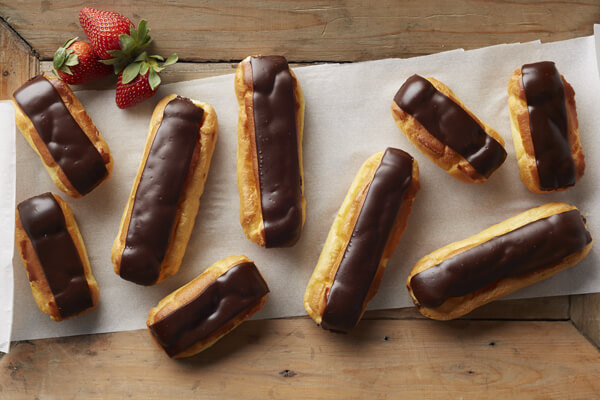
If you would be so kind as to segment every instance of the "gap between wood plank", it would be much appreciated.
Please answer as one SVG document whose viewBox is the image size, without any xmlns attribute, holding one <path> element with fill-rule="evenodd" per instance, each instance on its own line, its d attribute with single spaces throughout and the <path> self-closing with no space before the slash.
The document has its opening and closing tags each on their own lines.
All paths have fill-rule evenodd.
<svg viewBox="0 0 600 400">
<path fill-rule="evenodd" d="M 0 25 L 2 25 L 12 33 L 14 37 L 20 41 L 23 45 L 27 47 L 31 55 L 40 60 L 40 56 L 38 52 L 32 47 L 30 43 L 21 36 L 18 31 L 16 31 L 1 15 L 0 17 Z"/>
</svg>

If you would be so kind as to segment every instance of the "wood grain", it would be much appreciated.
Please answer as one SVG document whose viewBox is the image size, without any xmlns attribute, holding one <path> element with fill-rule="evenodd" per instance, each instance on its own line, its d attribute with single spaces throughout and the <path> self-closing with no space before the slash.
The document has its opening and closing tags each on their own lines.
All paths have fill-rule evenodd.
<svg viewBox="0 0 600 400">
<path fill-rule="evenodd" d="M 165 56 L 175 51 L 186 61 L 219 61 L 240 60 L 248 55 L 273 53 L 285 55 L 290 61 L 352 61 L 429 54 L 460 47 L 468 49 L 509 42 L 534 40 L 551 41 L 562 40 L 591 34 L 593 23 L 600 21 L 600 7 L 597 0 L 564 0 L 540 2 L 530 0 L 496 1 L 463 0 L 439 1 L 433 0 L 381 1 L 345 0 L 326 1 L 318 0 L 289 1 L 283 0 L 264 0 L 245 2 L 233 0 L 215 0 L 199 2 L 192 0 L 161 1 L 153 0 L 118 2 L 90 1 L 22 0 L 0 3 L 0 14 L 40 55 L 43 60 L 51 59 L 57 47 L 69 37 L 76 36 L 85 37 L 78 23 L 78 12 L 84 5 L 121 12 L 137 23 L 142 17 L 149 21 L 155 43 L 155 51 Z"/>
<path fill-rule="evenodd" d="M 598 347 L 600 347 L 600 293 L 595 294 L 589 294 L 585 295 L 571 296 L 571 304 L 570 317 L 577 328 L 593 343 Z"/>
<path fill-rule="evenodd" d="M 12 93 L 25 81 L 29 78 L 37 74 L 39 62 L 31 48 L 25 44 L 11 28 L 0 18 L 0 99 L 8 99 L 12 97 Z"/>
<path fill-rule="evenodd" d="M 73 399 L 117 399 L 126 398 L 165 399 L 200 398 L 207 399 L 237 398 L 243 390 L 245 399 L 276 399 L 287 398 L 320 399 L 392 398 L 397 399 L 496 399 L 500 398 L 529 399 L 593 399 L 600 393 L 600 353 L 580 335 L 570 322 L 490 322 L 458 321 L 447 323 L 428 321 L 366 321 L 350 335 L 333 334 L 318 328 L 308 319 L 251 321 L 196 357 L 180 361 L 171 360 L 160 351 L 145 330 L 18 343 L 0 362 L 0 397 L 13 399 L 50 398 Z"/>
</svg>

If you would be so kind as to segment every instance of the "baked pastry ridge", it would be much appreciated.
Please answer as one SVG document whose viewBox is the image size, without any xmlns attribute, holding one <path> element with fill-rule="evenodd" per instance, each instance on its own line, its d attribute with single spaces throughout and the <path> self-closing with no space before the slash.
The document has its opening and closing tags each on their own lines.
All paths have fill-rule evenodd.
<svg viewBox="0 0 600 400">
<path fill-rule="evenodd" d="M 113 164 L 103 139 L 100 147 L 106 147 L 106 153 L 102 154 L 96 148 L 72 114 L 55 86 L 58 85 L 64 91 L 66 96 L 75 97 L 65 84 L 56 79 L 49 80 L 43 74 L 32 78 L 14 92 L 13 96 L 17 107 L 17 120 L 19 128 L 32 146 L 38 153 L 47 167 L 43 152 L 49 154 L 65 175 L 73 189 L 65 188 L 57 182 L 58 187 L 73 197 L 77 197 L 87 194 L 109 176 L 110 172 L 107 166 Z M 27 123 L 18 117 L 22 113 L 29 119 L 41 141 L 27 136 L 28 127 Z M 100 135 L 78 101 L 77 102 L 82 111 L 74 110 L 86 114 L 82 119 L 89 125 L 88 129 L 93 129 L 95 137 Z M 57 179 L 48 169 L 53 180 Z M 38 149 L 42 145 L 44 150 Z"/>
</svg>

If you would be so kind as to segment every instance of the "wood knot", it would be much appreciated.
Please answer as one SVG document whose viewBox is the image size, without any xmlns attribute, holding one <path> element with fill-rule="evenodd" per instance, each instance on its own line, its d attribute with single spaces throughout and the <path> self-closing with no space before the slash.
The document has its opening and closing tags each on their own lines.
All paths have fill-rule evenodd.
<svg viewBox="0 0 600 400">
<path fill-rule="evenodd" d="M 390 337 L 388 336 L 384 336 L 383 339 L 383 341 L 387 341 L 386 342 L 390 340 Z"/>
<path fill-rule="evenodd" d="M 281 371 L 280 370 L 279 375 L 280 375 L 285 378 L 292 377 L 296 375 L 296 373 L 292 370 L 286 369 Z"/>
<path fill-rule="evenodd" d="M 4 70 L 2 73 L 3 76 L 6 77 L 9 75 L 9 71 L 8 70 Z"/>
<path fill-rule="evenodd" d="M 497 344 L 493 341 L 491 341 L 490 343 L 489 341 L 489 346 L 493 346 L 492 347 L 496 345 Z"/>
</svg>

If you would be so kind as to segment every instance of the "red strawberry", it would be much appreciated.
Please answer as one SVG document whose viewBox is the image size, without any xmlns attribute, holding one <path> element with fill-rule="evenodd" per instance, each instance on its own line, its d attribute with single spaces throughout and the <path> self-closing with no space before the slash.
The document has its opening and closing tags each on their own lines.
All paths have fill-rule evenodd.
<svg viewBox="0 0 600 400">
<path fill-rule="evenodd" d="M 70 84 L 82 84 L 90 82 L 111 73 L 112 69 L 110 66 L 100 63 L 98 57 L 89 43 L 82 41 L 78 41 L 76 37 L 67 41 L 63 46 L 58 48 L 54 56 L 53 63 L 55 70 L 61 79 Z"/>
<path fill-rule="evenodd" d="M 175 54 L 170 57 L 159 66 L 159 61 L 165 60 L 160 56 L 155 55 L 148 57 L 144 51 L 119 74 L 116 90 L 116 102 L 118 107 L 123 109 L 131 107 L 153 96 L 161 82 L 159 74 L 166 66 L 173 64 L 178 60 Z"/>
<path fill-rule="evenodd" d="M 102 59 L 108 59 L 112 57 L 107 51 L 121 49 L 119 41 L 120 35 L 124 34 L 129 35 L 132 22 L 126 17 L 115 12 L 108 11 L 104 11 L 86 7 L 81 10 L 79 14 L 80 23 L 90 41 L 97 55 Z"/>
<path fill-rule="evenodd" d="M 116 90 L 116 102 L 118 107 L 122 109 L 129 108 L 151 97 L 155 94 L 155 90 L 152 89 L 149 82 L 149 71 L 144 75 L 138 75 L 130 82 L 126 84 L 122 84 L 123 71 L 119 75 Z"/>
</svg>

